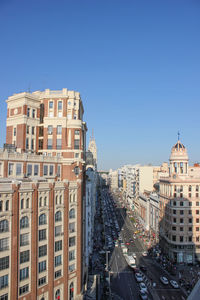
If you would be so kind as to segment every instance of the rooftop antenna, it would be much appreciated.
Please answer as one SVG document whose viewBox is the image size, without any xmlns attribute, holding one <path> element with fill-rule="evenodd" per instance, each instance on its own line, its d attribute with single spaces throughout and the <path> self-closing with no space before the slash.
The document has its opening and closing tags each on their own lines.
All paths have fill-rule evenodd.
<svg viewBox="0 0 200 300">
<path fill-rule="evenodd" d="M 178 142 L 180 139 L 180 132 L 178 130 Z"/>
</svg>

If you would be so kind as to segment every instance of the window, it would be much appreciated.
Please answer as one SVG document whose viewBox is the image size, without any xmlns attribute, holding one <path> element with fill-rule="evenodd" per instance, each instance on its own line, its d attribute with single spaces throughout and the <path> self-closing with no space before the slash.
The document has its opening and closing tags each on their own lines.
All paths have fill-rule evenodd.
<svg viewBox="0 0 200 300">
<path fill-rule="evenodd" d="M 21 209 L 25 208 L 24 207 L 24 199 L 21 199 Z"/>
<path fill-rule="evenodd" d="M 173 222 L 176 223 L 176 218 L 173 218 Z"/>
<path fill-rule="evenodd" d="M 29 206 L 29 198 L 27 198 L 26 201 L 26 207 L 28 210 Z"/>
<path fill-rule="evenodd" d="M 56 241 L 55 244 L 55 252 L 62 250 L 62 240 L 58 241 Z"/>
<path fill-rule="evenodd" d="M 44 206 L 47 206 L 47 197 L 45 195 L 44 200 Z"/>
<path fill-rule="evenodd" d="M 192 218 L 189 218 L 189 223 L 192 223 Z"/>
<path fill-rule="evenodd" d="M 31 150 L 34 150 L 34 139 L 31 139 Z"/>
<path fill-rule="evenodd" d="M 13 135 L 14 136 L 16 136 L 16 128 L 14 128 Z"/>
<path fill-rule="evenodd" d="M 75 269 L 75 264 L 71 264 L 73 265 L 69 265 L 69 272 L 73 272 Z"/>
<path fill-rule="evenodd" d="M 35 133 L 35 127 L 32 127 L 32 135 L 36 134 Z"/>
<path fill-rule="evenodd" d="M 69 287 L 69 300 L 73 300 L 74 298 L 74 284 L 72 281 Z"/>
<path fill-rule="evenodd" d="M 172 226 L 172 230 L 175 231 L 176 231 L 176 226 Z"/>
<path fill-rule="evenodd" d="M 183 227 L 180 227 L 180 231 L 183 231 Z"/>
<path fill-rule="evenodd" d="M 5 294 L 1 296 L 0 295 L 0 300 L 8 300 L 8 294 L 9 293 Z"/>
<path fill-rule="evenodd" d="M 30 261 L 29 260 L 30 255 L 29 250 L 25 250 L 27 251 L 20 252 L 20 264 Z"/>
<path fill-rule="evenodd" d="M 53 101 L 49 101 L 49 109 L 53 109 Z"/>
<path fill-rule="evenodd" d="M 46 214 L 41 214 L 39 217 L 39 225 L 43 225 L 48 223 L 47 222 Z"/>
<path fill-rule="evenodd" d="M 57 127 L 57 134 L 62 134 L 62 127 L 63 126 L 59 125 Z"/>
<path fill-rule="evenodd" d="M 199 242 L 199 237 L 200 236 L 196 237 L 196 242 Z"/>
<path fill-rule="evenodd" d="M 56 201 L 55 201 L 57 205 L 58 203 L 58 195 L 56 195 Z"/>
<path fill-rule="evenodd" d="M 199 196 L 199 193 L 196 193 L 196 198 L 200 197 Z"/>
<path fill-rule="evenodd" d="M 183 206 L 184 204 L 182 200 L 180 203 L 180 206 Z"/>
<path fill-rule="evenodd" d="M 40 246 L 39 249 L 39 257 L 46 256 L 47 254 L 47 245 L 42 245 L 44 246 Z"/>
<path fill-rule="evenodd" d="M 57 211 L 55 215 L 55 222 L 62 221 L 62 216 L 61 211 Z"/>
<path fill-rule="evenodd" d="M 193 186 L 189 185 L 188 190 L 189 191 L 191 192 L 192 191 L 192 187 Z"/>
<path fill-rule="evenodd" d="M 80 140 L 78 139 L 74 139 L 74 149 L 79 149 Z"/>
<path fill-rule="evenodd" d="M 50 165 L 49 170 L 49 175 L 52 176 L 54 172 L 54 166 L 52 165 Z"/>
<path fill-rule="evenodd" d="M 52 139 L 48 139 L 47 144 L 47 149 L 52 149 L 53 141 Z"/>
<path fill-rule="evenodd" d="M 34 176 L 38 176 L 39 172 L 39 165 L 34 165 Z"/>
<path fill-rule="evenodd" d="M 69 240 L 69 247 L 75 246 L 75 237 L 70 237 Z"/>
<path fill-rule="evenodd" d="M 54 126 L 50 125 L 48 127 L 48 135 L 52 135 L 53 133 L 53 127 Z"/>
<path fill-rule="evenodd" d="M 188 231 L 192 231 L 192 227 L 190 227 L 189 226 Z"/>
<path fill-rule="evenodd" d="M 199 227 L 196 227 L 196 231 L 199 231 Z"/>
<path fill-rule="evenodd" d="M 56 147 L 58 150 L 62 149 L 62 139 L 57 139 L 56 142 Z"/>
<path fill-rule="evenodd" d="M 9 268 L 9 256 L 5 256 L 7 257 L 0 258 L 0 271 L 5 269 Z"/>
<path fill-rule="evenodd" d="M 61 292 L 60 294 L 60 289 L 58 289 L 55 294 L 55 300 L 60 300 L 61 299 L 60 296 Z"/>
<path fill-rule="evenodd" d="M 199 206 L 199 201 L 197 201 L 196 204 L 196 206 Z"/>
<path fill-rule="evenodd" d="M 55 267 L 56 267 L 62 264 L 62 256 L 60 255 L 56 256 L 55 257 Z"/>
<path fill-rule="evenodd" d="M 30 126 L 27 125 L 26 129 L 26 133 L 29 134 L 29 132 Z"/>
<path fill-rule="evenodd" d="M 70 252 L 69 250 L 69 261 L 71 261 L 75 259 L 75 250 L 71 250 Z"/>
<path fill-rule="evenodd" d="M 39 268 L 39 273 L 44 272 L 42 271 L 46 271 L 46 259 L 45 261 L 39 262 L 38 266 Z"/>
<path fill-rule="evenodd" d="M 3 220 L 1 221 L 0 222 L 0 233 L 7 232 L 9 231 L 9 224 L 7 220 Z"/>
<path fill-rule="evenodd" d="M 180 236 L 180 242 L 183 242 L 183 236 Z"/>
<path fill-rule="evenodd" d="M 55 272 L 55 278 L 57 278 L 61 276 L 62 274 L 61 270 L 59 270 Z"/>
<path fill-rule="evenodd" d="M 183 215 L 184 214 L 184 210 L 180 210 L 180 215 Z"/>
<path fill-rule="evenodd" d="M 46 276 L 43 277 L 38 280 L 38 286 L 40 286 L 46 283 Z"/>
<path fill-rule="evenodd" d="M 189 236 L 188 239 L 189 242 L 192 242 L 192 236 Z"/>
<path fill-rule="evenodd" d="M 43 170 L 44 176 L 47 176 L 48 174 L 48 165 L 44 165 Z"/>
<path fill-rule="evenodd" d="M 59 199 L 60 197 L 60 204 L 62 204 L 62 195 L 60 195 Z"/>
<path fill-rule="evenodd" d="M 17 176 L 21 175 L 22 171 L 22 165 L 18 163 L 16 165 L 16 176 Z"/>
<path fill-rule="evenodd" d="M 2 212 L 3 208 L 3 201 L 0 201 L 0 212 Z"/>
<path fill-rule="evenodd" d="M 29 267 L 27 267 L 20 270 L 20 281 L 24 280 L 25 279 L 29 278 Z"/>
<path fill-rule="evenodd" d="M 14 164 L 13 163 L 9 163 L 8 171 L 8 175 L 13 175 Z"/>
<path fill-rule="evenodd" d="M 69 232 L 71 233 L 75 232 L 75 222 L 71 223 L 69 223 Z"/>
<path fill-rule="evenodd" d="M 21 218 L 20 223 L 20 227 L 21 229 L 26 228 L 30 227 L 29 226 L 29 221 L 27 216 L 25 216 Z"/>
<path fill-rule="evenodd" d="M 192 202 L 189 202 L 189 206 L 192 206 Z"/>
<path fill-rule="evenodd" d="M 27 117 L 30 117 L 30 108 L 28 106 L 27 111 Z"/>
<path fill-rule="evenodd" d="M 24 246 L 29 245 L 29 233 L 25 233 L 27 234 L 20 234 L 20 246 Z"/>
<path fill-rule="evenodd" d="M 39 230 L 39 241 L 46 240 L 46 229 L 41 229 L 43 230 Z"/>
<path fill-rule="evenodd" d="M 7 200 L 5 206 L 5 210 L 8 211 L 9 209 L 9 200 Z"/>
<path fill-rule="evenodd" d="M 32 112 L 32 118 L 35 118 L 35 109 L 33 109 Z"/>
<path fill-rule="evenodd" d="M 176 206 L 176 201 L 173 201 L 173 206 Z"/>
<path fill-rule="evenodd" d="M 32 174 L 32 166 L 33 165 L 29 164 L 27 166 L 27 176 L 31 176 Z"/>
<path fill-rule="evenodd" d="M 60 177 L 61 173 L 61 166 L 59 164 L 57 167 L 57 176 Z"/>
<path fill-rule="evenodd" d="M 19 288 L 19 295 L 21 295 L 28 292 L 29 290 L 29 285 L 27 284 Z"/>
<path fill-rule="evenodd" d="M 75 130 L 75 135 L 79 135 L 80 134 L 79 130 Z"/>
<path fill-rule="evenodd" d="M 199 214 L 199 210 L 196 210 L 196 214 Z"/>
<path fill-rule="evenodd" d="M 29 140 L 30 139 L 26 138 L 26 149 L 29 149 Z"/>
<path fill-rule="evenodd" d="M 0 239 L 0 250 L 1 252 L 7 250 L 9 250 L 9 239 L 7 238 L 2 238 L 4 239 Z"/>
<path fill-rule="evenodd" d="M 60 225 L 61 226 L 56 226 L 55 229 L 55 236 L 60 236 L 62 231 L 62 226 Z"/>
<path fill-rule="evenodd" d="M 62 101 L 58 101 L 58 110 L 62 110 Z"/>
<path fill-rule="evenodd" d="M 183 223 L 183 218 L 180 218 L 180 223 Z"/>
<path fill-rule="evenodd" d="M 75 209 L 73 207 L 69 212 L 69 217 L 70 219 L 75 218 Z"/>
<path fill-rule="evenodd" d="M 199 218 L 196 218 L 196 223 L 199 223 Z"/>
<path fill-rule="evenodd" d="M 176 210 L 173 210 L 173 214 L 176 214 Z"/>
<path fill-rule="evenodd" d="M 189 196 L 190 199 L 192 196 L 190 192 L 188 196 Z"/>
<path fill-rule="evenodd" d="M 8 286 L 8 275 L 3 275 L 5 276 L 1 276 L 0 279 L 0 289 L 2 289 Z"/>
</svg>

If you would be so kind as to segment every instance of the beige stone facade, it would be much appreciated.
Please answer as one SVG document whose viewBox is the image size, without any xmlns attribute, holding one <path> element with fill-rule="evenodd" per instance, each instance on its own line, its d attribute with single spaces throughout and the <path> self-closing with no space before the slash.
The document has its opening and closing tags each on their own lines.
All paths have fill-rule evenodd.
<svg viewBox="0 0 200 300">
<path fill-rule="evenodd" d="M 83 120 L 84 111 L 79 92 L 64 90 L 58 91 L 47 90 L 40 92 L 15 94 L 7 99 L 8 110 L 7 115 L 7 129 L 6 144 L 4 150 L 0 151 L 0 283 L 0 297 L 5 296 L 5 299 L 37 299 L 41 300 L 58 299 L 75 299 L 81 295 L 84 282 L 84 274 L 82 266 L 83 251 L 85 238 L 85 151 L 87 126 Z"/>
<path fill-rule="evenodd" d="M 170 159 L 170 172 L 168 178 L 160 178 L 160 219 L 159 223 L 160 229 L 160 242 L 163 249 L 170 259 L 179 263 L 183 262 L 188 263 L 193 263 L 200 260 L 200 178 L 198 170 L 196 170 L 197 166 L 192 168 L 188 166 L 188 157 L 186 148 L 179 140 L 172 149 Z"/>
</svg>

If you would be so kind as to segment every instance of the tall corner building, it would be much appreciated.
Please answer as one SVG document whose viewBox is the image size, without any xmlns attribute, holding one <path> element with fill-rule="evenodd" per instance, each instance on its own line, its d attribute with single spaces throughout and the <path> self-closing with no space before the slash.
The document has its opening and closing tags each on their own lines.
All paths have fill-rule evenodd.
<svg viewBox="0 0 200 300">
<path fill-rule="evenodd" d="M 83 267 L 85 243 L 85 170 L 86 136 L 87 127 L 83 119 L 84 111 L 80 93 L 64 89 L 55 91 L 49 90 L 15 94 L 7 99 L 7 110 L 6 143 L 0 153 L 0 300 L 12 299 L 67 300 L 73 300 L 79 298 L 82 293 L 85 277 Z"/>
<path fill-rule="evenodd" d="M 160 178 L 160 218 L 159 222 L 160 234 L 160 244 L 164 252 L 169 258 L 172 261 L 178 263 L 194 263 L 200 260 L 200 169 L 199 165 L 190 167 L 188 163 L 189 162 L 187 150 L 183 144 L 179 141 L 172 147 L 170 159 L 169 177 Z"/>
</svg>

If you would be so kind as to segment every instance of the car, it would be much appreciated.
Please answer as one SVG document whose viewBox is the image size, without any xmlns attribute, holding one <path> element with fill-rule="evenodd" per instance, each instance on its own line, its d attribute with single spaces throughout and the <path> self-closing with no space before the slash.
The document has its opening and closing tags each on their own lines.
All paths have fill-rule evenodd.
<svg viewBox="0 0 200 300">
<path fill-rule="evenodd" d="M 146 252 L 145 250 L 142 254 L 142 256 L 146 257 L 148 254 L 147 250 Z"/>
<path fill-rule="evenodd" d="M 136 258 L 136 254 L 134 253 L 132 254 L 133 258 L 137 259 Z"/>
<path fill-rule="evenodd" d="M 141 282 L 139 285 L 141 291 L 145 292 L 146 294 L 147 292 L 147 288 L 145 284 L 146 283 Z"/>
<path fill-rule="evenodd" d="M 160 280 L 164 285 L 168 285 L 168 283 L 169 283 L 167 278 L 163 276 L 162 277 L 161 275 Z"/>
<path fill-rule="evenodd" d="M 176 281 L 172 280 L 170 280 L 170 284 L 171 284 L 173 288 L 178 289 L 179 287 L 178 283 Z"/>
<path fill-rule="evenodd" d="M 148 296 L 147 295 L 144 291 L 140 290 L 140 294 L 139 292 L 140 299 L 144 300 L 148 300 Z"/>
<path fill-rule="evenodd" d="M 143 281 L 143 279 L 141 273 L 135 273 L 135 276 L 136 280 L 138 283 Z"/>
<path fill-rule="evenodd" d="M 140 268 L 143 272 L 146 272 L 147 271 L 147 267 L 143 265 L 141 265 Z"/>
</svg>

